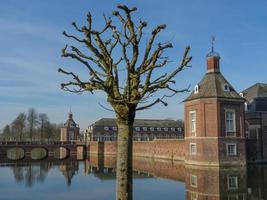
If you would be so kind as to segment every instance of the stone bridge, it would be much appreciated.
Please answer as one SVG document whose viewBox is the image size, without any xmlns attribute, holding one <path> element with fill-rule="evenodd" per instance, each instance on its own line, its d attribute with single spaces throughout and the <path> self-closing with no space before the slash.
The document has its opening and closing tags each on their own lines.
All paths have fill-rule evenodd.
<svg viewBox="0 0 267 200">
<path fill-rule="evenodd" d="M 69 157 L 74 157 L 78 159 L 83 159 L 84 155 L 86 151 L 86 146 L 84 142 L 78 142 L 52 142 L 48 143 L 34 142 L 0 142 L 0 162 L 12 161 L 21 160 L 39 160 L 48 158 L 49 159 L 65 159 Z"/>
</svg>

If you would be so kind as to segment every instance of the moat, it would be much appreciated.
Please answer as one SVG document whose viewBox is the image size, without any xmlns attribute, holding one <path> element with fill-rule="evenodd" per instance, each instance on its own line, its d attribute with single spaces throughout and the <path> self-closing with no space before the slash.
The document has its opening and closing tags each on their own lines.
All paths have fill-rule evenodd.
<svg viewBox="0 0 267 200">
<path fill-rule="evenodd" d="M 227 167 L 223 168 L 211 167 L 213 168 L 187 166 L 180 162 L 173 162 L 165 160 L 158 160 L 139 158 L 134 158 L 134 200 L 141 200 L 151 199 L 156 200 L 180 200 L 187 199 L 191 200 L 202 199 L 218 199 L 233 200 L 256 199 L 258 200 L 267 199 L 267 165 L 254 165 L 246 167 Z M 25 199 L 29 200 L 34 199 L 62 199 L 66 200 L 70 199 L 105 200 L 115 199 L 115 157 L 106 157 L 91 156 L 84 160 L 77 160 L 69 159 L 63 160 L 21 161 L 6 163 L 0 163 L 0 199 L 6 200 L 10 199 Z"/>
</svg>

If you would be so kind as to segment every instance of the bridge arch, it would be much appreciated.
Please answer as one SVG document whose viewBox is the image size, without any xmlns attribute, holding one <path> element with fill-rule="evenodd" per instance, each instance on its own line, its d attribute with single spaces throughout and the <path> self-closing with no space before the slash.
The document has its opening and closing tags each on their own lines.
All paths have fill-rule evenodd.
<svg viewBox="0 0 267 200">
<path fill-rule="evenodd" d="M 35 160 L 39 160 L 44 159 L 48 156 L 48 150 L 46 148 L 42 147 L 35 147 L 37 148 L 33 148 L 30 153 L 31 159 Z"/>
<path fill-rule="evenodd" d="M 24 158 L 25 156 L 25 150 L 23 148 L 17 147 L 12 147 L 14 148 L 7 149 L 6 154 L 8 159 L 11 160 L 20 160 Z"/>
</svg>

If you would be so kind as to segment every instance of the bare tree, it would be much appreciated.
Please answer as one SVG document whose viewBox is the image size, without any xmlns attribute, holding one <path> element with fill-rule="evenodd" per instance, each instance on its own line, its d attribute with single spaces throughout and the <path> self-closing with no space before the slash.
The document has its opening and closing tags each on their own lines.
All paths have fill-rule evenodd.
<svg viewBox="0 0 267 200">
<path fill-rule="evenodd" d="M 169 64 L 169 58 L 163 54 L 165 50 L 173 47 L 171 43 L 167 42 L 163 43 L 156 43 L 156 38 L 161 31 L 166 28 L 165 24 L 159 25 L 153 29 L 147 43 L 142 39 L 145 27 L 147 27 L 147 22 L 141 21 L 136 23 L 131 14 L 138 9 L 134 7 L 132 8 L 118 4 L 118 10 L 113 11 L 113 17 L 108 18 L 104 15 L 105 24 L 102 30 L 96 30 L 93 28 L 92 17 L 90 13 L 87 14 L 87 26 L 80 27 L 73 22 L 73 26 L 80 36 L 75 35 L 63 32 L 66 37 L 72 39 L 80 45 L 80 47 L 70 46 L 66 45 L 62 50 L 62 57 L 72 58 L 82 64 L 89 72 L 89 76 L 86 80 L 82 80 L 75 72 L 64 70 L 61 67 L 58 71 L 73 78 L 71 81 L 60 84 L 63 90 L 76 93 L 81 93 L 85 91 L 93 92 L 98 90 L 106 92 L 107 101 L 111 106 L 116 115 L 118 130 L 117 171 L 116 200 L 132 200 L 132 145 L 133 125 L 135 117 L 137 111 L 145 110 L 159 103 L 167 106 L 166 98 L 171 97 L 180 92 L 186 91 L 187 89 L 178 90 L 175 86 L 175 82 L 174 77 L 180 72 L 187 67 L 192 58 L 188 55 L 190 47 L 186 47 L 180 63 L 169 73 L 163 72 L 155 72 Z M 161 91 L 162 89 L 165 93 L 160 97 L 155 98 L 155 94 Z M 89 54 L 84 52 L 89 50 Z"/>
<path fill-rule="evenodd" d="M 6 140 L 10 140 L 11 138 L 11 132 L 10 125 L 7 124 L 3 129 L 2 135 L 2 139 Z"/>
<path fill-rule="evenodd" d="M 47 123 L 49 123 L 49 120 L 47 114 L 43 113 L 40 113 L 39 116 L 40 130 L 40 139 L 43 140 L 44 138 L 44 132 L 46 128 Z"/>
<path fill-rule="evenodd" d="M 32 142 L 33 137 L 33 133 L 34 129 L 38 123 L 38 115 L 35 109 L 34 108 L 30 108 L 28 111 L 27 119 L 29 128 L 29 136 Z"/>
<path fill-rule="evenodd" d="M 19 113 L 17 117 L 13 122 L 12 124 L 19 138 L 19 142 L 20 140 L 21 142 L 22 138 L 23 131 L 26 125 L 26 117 L 25 113 Z"/>
</svg>

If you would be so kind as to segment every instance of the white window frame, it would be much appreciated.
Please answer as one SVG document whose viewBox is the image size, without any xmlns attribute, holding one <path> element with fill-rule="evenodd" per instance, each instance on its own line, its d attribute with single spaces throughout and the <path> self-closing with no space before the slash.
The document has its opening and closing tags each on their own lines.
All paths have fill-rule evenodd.
<svg viewBox="0 0 267 200">
<path fill-rule="evenodd" d="M 154 127 L 150 127 L 150 131 L 155 131 Z"/>
<path fill-rule="evenodd" d="M 198 200 L 198 194 L 196 192 L 192 192 L 191 190 L 190 195 L 190 200 Z"/>
<path fill-rule="evenodd" d="M 228 189 L 233 190 L 234 189 L 238 189 L 238 176 L 234 175 L 230 175 L 228 176 L 227 177 L 227 181 Z M 233 180 L 235 185 L 236 186 L 231 186 L 230 181 Z"/>
<path fill-rule="evenodd" d="M 157 127 L 157 129 L 156 127 L 157 131 L 161 131 L 161 127 Z"/>
<path fill-rule="evenodd" d="M 197 144 L 195 143 L 190 143 L 190 147 L 189 145 L 190 151 L 190 155 L 196 155 L 197 153 Z M 193 153 L 192 149 L 192 146 L 195 146 L 195 150 Z"/>
<path fill-rule="evenodd" d="M 196 136 L 196 126 L 197 122 L 196 124 L 197 119 L 196 112 L 195 110 L 193 111 L 189 111 L 189 128 L 191 135 L 192 136 Z M 193 121 L 192 115 L 196 116 L 195 117 L 195 118 Z M 193 130 L 192 127 L 194 127 L 194 128 Z M 193 125 L 194 123 L 194 126 Z"/>
<path fill-rule="evenodd" d="M 226 146 L 226 150 L 227 156 L 237 156 L 237 144 L 235 143 L 227 143 Z M 230 153 L 229 150 L 229 146 L 235 146 L 234 153 Z"/>
<path fill-rule="evenodd" d="M 194 88 L 194 94 L 198 94 L 199 92 L 199 85 L 196 85 Z"/>
<path fill-rule="evenodd" d="M 225 135 L 228 137 L 235 137 L 236 135 L 236 114 L 234 109 L 225 109 Z M 229 121 L 232 120 L 233 125 L 232 123 L 232 125 L 233 129 L 231 130 L 227 129 L 229 128 L 228 124 L 228 120 Z M 232 118 L 232 119 L 228 119 L 227 113 L 233 113 Z"/>
<path fill-rule="evenodd" d="M 104 128 L 105 131 L 108 131 L 109 129 L 108 125 L 107 127 L 106 125 Z"/>
<path fill-rule="evenodd" d="M 191 187 L 193 187 L 197 188 L 197 176 L 195 175 L 190 174 L 190 183 Z"/>
<path fill-rule="evenodd" d="M 169 130 L 167 129 L 169 128 L 165 127 L 162 129 L 167 132 Z"/>
<path fill-rule="evenodd" d="M 140 131 L 140 127 L 135 127 L 136 132 L 137 131 Z"/>
<path fill-rule="evenodd" d="M 173 133 L 175 130 L 175 128 L 172 127 L 171 130 Z"/>
<path fill-rule="evenodd" d="M 117 131 L 117 127 L 112 127 L 113 131 Z"/>
<path fill-rule="evenodd" d="M 147 127 L 143 127 L 143 129 L 142 127 L 143 131 L 147 131 Z"/>
</svg>

